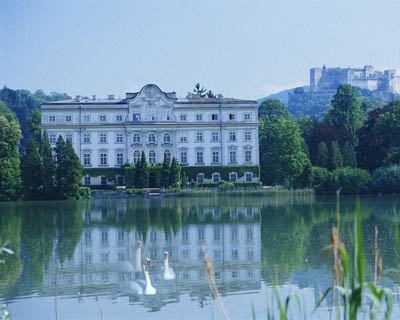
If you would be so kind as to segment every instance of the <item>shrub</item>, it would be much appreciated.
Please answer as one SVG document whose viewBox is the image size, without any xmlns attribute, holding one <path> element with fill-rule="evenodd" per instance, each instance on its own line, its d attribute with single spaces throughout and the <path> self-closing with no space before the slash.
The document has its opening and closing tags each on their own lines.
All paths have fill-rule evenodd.
<svg viewBox="0 0 400 320">
<path fill-rule="evenodd" d="M 325 168 L 319 167 L 312 167 L 311 169 L 310 184 L 312 188 L 314 188 L 317 193 L 331 193 L 337 190 L 337 188 L 338 182 L 336 177 L 330 172 Z"/>
<path fill-rule="evenodd" d="M 222 181 L 219 182 L 218 187 L 221 190 L 225 190 L 230 189 L 235 187 L 234 183 L 222 180 Z"/>
<path fill-rule="evenodd" d="M 400 193 L 400 165 L 392 165 L 390 166 L 376 169 L 373 174 L 372 181 L 372 188 L 375 192 L 392 194 L 396 193 Z"/>
<path fill-rule="evenodd" d="M 79 199 L 90 199 L 91 197 L 91 192 L 89 187 L 80 187 L 79 190 Z"/>
<path fill-rule="evenodd" d="M 371 181 L 371 176 L 368 171 L 361 169 L 346 167 L 336 169 L 333 173 L 334 180 L 338 182 L 338 188 L 341 188 L 341 193 L 346 194 L 353 194 L 364 193 L 368 191 L 370 187 Z"/>
</svg>

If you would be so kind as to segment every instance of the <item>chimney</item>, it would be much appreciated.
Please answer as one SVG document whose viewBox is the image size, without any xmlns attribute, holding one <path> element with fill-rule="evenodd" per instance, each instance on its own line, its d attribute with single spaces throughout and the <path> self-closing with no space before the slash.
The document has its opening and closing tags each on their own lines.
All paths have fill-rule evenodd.
<svg viewBox="0 0 400 320">
<path fill-rule="evenodd" d="M 112 94 L 108 95 L 108 100 L 114 100 L 114 96 L 115 95 Z"/>
<path fill-rule="evenodd" d="M 92 95 L 92 100 L 96 100 L 96 95 Z"/>
<path fill-rule="evenodd" d="M 76 99 L 74 100 L 79 102 L 81 98 L 81 97 L 82 96 L 78 95 L 74 98 Z"/>
</svg>

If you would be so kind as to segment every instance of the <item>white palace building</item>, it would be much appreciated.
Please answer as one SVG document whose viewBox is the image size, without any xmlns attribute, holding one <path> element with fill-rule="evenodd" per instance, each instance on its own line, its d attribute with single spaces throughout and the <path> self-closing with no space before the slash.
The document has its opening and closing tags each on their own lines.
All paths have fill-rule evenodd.
<svg viewBox="0 0 400 320">
<path fill-rule="evenodd" d="M 256 101 L 226 98 L 220 95 L 216 98 L 201 98 L 197 95 L 190 94 L 185 98 L 177 98 L 175 92 L 163 92 L 155 84 L 148 84 L 137 93 L 126 93 L 126 99 L 115 99 L 111 94 L 107 100 L 85 99 L 78 96 L 73 100 L 49 102 L 42 105 L 42 129 L 48 132 L 51 145 L 55 146 L 58 136 L 71 140 L 85 170 L 84 184 L 89 185 L 109 184 L 110 180 L 101 174 L 101 169 L 117 169 L 113 183 L 125 184 L 121 167 L 127 163 L 135 164 L 144 150 L 149 165 L 156 165 L 162 163 L 165 156 L 169 158 L 175 157 L 184 169 L 193 168 L 188 178 L 200 182 L 230 180 L 235 182 L 258 181 L 259 154 L 258 149 L 258 106 Z"/>
</svg>

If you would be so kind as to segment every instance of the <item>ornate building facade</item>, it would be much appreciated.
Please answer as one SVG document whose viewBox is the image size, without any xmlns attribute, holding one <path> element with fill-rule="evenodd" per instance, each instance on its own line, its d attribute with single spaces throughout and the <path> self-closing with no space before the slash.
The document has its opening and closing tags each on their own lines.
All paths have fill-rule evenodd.
<svg viewBox="0 0 400 320">
<path fill-rule="evenodd" d="M 90 169 L 111 168 L 121 168 L 125 163 L 135 164 L 143 150 L 150 165 L 155 166 L 163 162 L 164 157 L 170 158 L 175 157 L 183 167 L 197 167 L 195 179 L 200 182 L 221 180 L 221 168 L 233 167 L 227 178 L 232 181 L 258 181 L 256 170 L 237 170 L 242 167 L 258 167 L 259 162 L 258 143 L 258 106 L 256 101 L 220 97 L 214 98 L 201 98 L 195 95 L 188 95 L 185 99 L 177 98 L 175 92 L 163 92 L 157 85 L 149 84 L 136 93 L 127 93 L 125 99 L 116 99 L 112 96 L 105 100 L 75 98 L 67 101 L 48 102 L 42 105 L 42 129 L 47 130 L 51 143 L 54 147 L 59 135 L 71 141 L 85 169 L 86 176 L 83 182 L 88 185 L 109 184 L 108 180 L 103 176 L 90 173 Z M 116 174 L 115 183 L 124 184 L 123 174 Z M 213 174 L 207 176 L 203 167 Z"/>
</svg>

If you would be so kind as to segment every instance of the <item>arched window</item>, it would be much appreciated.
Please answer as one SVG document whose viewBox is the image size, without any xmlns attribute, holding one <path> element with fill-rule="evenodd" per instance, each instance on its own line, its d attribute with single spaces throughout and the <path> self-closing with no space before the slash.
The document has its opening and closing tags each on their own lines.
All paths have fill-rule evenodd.
<svg viewBox="0 0 400 320">
<path fill-rule="evenodd" d="M 135 165 L 140 159 L 140 155 L 141 157 L 139 150 L 135 150 L 133 156 L 133 161 Z"/>
<path fill-rule="evenodd" d="M 166 143 L 170 143 L 171 141 L 171 135 L 169 133 L 165 133 L 164 136 L 163 140 L 165 144 Z"/>
<path fill-rule="evenodd" d="M 140 134 L 138 133 L 134 133 L 133 136 L 133 143 L 139 143 L 140 141 Z"/>
<path fill-rule="evenodd" d="M 154 150 L 150 150 L 152 151 L 149 151 L 149 164 L 155 164 L 156 162 L 156 152 Z"/>
<path fill-rule="evenodd" d="M 171 159 L 171 154 L 169 150 L 165 150 L 164 153 L 164 158 L 168 160 L 170 163 Z"/>
<path fill-rule="evenodd" d="M 151 143 L 155 143 L 155 134 L 154 133 L 150 133 L 148 137 L 148 142 Z"/>
</svg>

